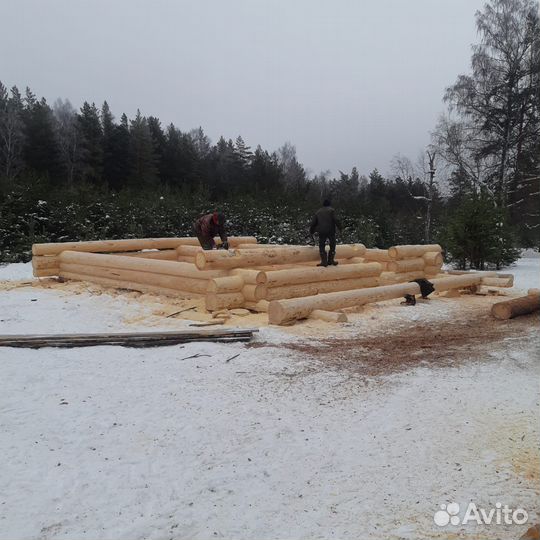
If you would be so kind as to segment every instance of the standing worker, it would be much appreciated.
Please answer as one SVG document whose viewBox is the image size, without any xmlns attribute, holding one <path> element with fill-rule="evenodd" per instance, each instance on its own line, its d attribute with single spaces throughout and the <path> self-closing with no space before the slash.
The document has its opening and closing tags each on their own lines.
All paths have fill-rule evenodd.
<svg viewBox="0 0 540 540">
<path fill-rule="evenodd" d="M 323 203 L 323 207 L 316 212 L 312 220 L 310 227 L 310 234 L 318 233 L 319 247 L 321 262 L 316 266 L 321 266 L 325 267 L 329 265 L 336 266 L 339 262 L 335 261 L 336 245 L 336 228 L 341 231 L 341 225 L 335 215 L 335 211 L 331 206 L 330 200 L 325 199 Z M 327 257 L 326 248 L 326 243 L 327 239 L 329 243 L 329 251 Z"/>
<path fill-rule="evenodd" d="M 229 247 L 227 236 L 225 229 L 225 216 L 221 213 L 215 211 L 212 213 L 204 215 L 197 219 L 193 224 L 193 229 L 201 245 L 204 250 L 211 250 L 217 248 L 213 237 L 220 236 L 222 243 L 220 247 L 226 249 L 230 248 Z"/>
</svg>

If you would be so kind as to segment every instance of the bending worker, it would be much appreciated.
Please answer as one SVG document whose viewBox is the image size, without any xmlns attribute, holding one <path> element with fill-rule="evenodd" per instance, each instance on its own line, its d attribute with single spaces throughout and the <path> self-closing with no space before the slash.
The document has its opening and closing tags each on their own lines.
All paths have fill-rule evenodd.
<svg viewBox="0 0 540 540">
<path fill-rule="evenodd" d="M 200 243 L 201 247 L 205 250 L 211 250 L 217 248 L 213 238 L 218 235 L 223 243 L 219 246 L 225 249 L 229 248 L 227 236 L 225 229 L 225 216 L 215 211 L 212 213 L 204 215 L 197 219 L 193 224 L 193 229 Z"/>
<path fill-rule="evenodd" d="M 318 266 L 338 265 L 338 261 L 335 261 L 336 245 L 336 228 L 341 231 L 341 225 L 335 215 L 335 211 L 331 206 L 330 200 L 326 199 L 323 203 L 323 207 L 316 212 L 312 220 L 310 227 L 310 234 L 318 233 L 319 249 L 321 261 Z M 327 239 L 329 243 L 329 251 L 327 257 L 326 248 L 326 243 Z"/>
</svg>

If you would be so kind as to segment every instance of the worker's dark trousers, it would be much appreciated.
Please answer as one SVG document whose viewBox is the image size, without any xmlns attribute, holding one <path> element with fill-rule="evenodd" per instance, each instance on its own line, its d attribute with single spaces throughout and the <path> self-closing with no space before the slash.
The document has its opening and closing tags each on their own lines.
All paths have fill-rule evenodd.
<svg viewBox="0 0 540 540">
<path fill-rule="evenodd" d="M 319 250 L 321 257 L 325 255 L 327 250 L 325 248 L 326 244 L 327 239 L 329 243 L 329 255 L 334 257 L 336 249 L 336 241 L 335 234 L 329 234 L 327 235 L 319 233 Z"/>
<path fill-rule="evenodd" d="M 197 233 L 197 237 L 201 246 L 204 250 L 210 250 L 214 249 L 215 245 L 213 238 L 210 238 L 203 236 L 199 233 L 198 235 Z"/>
</svg>

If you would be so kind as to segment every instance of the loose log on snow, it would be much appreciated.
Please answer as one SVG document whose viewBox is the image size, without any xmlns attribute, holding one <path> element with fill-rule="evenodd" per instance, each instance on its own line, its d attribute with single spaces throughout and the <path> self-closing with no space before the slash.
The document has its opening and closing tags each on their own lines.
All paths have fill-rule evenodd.
<svg viewBox="0 0 540 540">
<path fill-rule="evenodd" d="M 96 267 L 91 267 L 86 265 L 72 264 L 61 262 L 59 276 L 68 278 L 68 274 L 75 274 L 107 278 L 124 282 L 129 282 L 160 287 L 201 294 L 205 294 L 208 286 L 208 280 L 204 279 L 198 279 L 161 274 L 114 268 Z"/>
<path fill-rule="evenodd" d="M 325 293 L 358 289 L 370 287 L 376 287 L 379 283 L 377 277 L 343 279 L 332 281 L 324 281 L 269 288 L 266 295 L 266 299 L 270 301 L 288 298 L 293 298 L 309 296 Z"/>
<path fill-rule="evenodd" d="M 298 246 L 289 248 L 275 248 L 243 250 L 233 250 L 225 251 L 220 250 L 204 251 L 196 254 L 196 264 L 199 269 L 225 269 L 253 267 L 277 264 L 299 263 L 307 261 L 316 261 L 319 257 L 319 253 L 318 248 L 309 246 Z M 337 258 L 347 258 L 355 256 L 361 256 L 365 247 L 359 243 L 355 245 L 341 245 L 337 246 L 336 253 Z"/>
<path fill-rule="evenodd" d="M 317 282 L 322 281 L 331 281 L 355 278 L 373 277 L 379 276 L 381 272 L 381 268 L 380 263 L 372 262 L 373 263 L 353 264 L 341 266 L 298 268 L 270 271 L 266 272 L 267 280 L 267 285 L 269 288 Z"/>
<path fill-rule="evenodd" d="M 540 294 L 533 294 L 522 297 L 508 300 L 494 304 L 491 310 L 492 315 L 497 319 L 504 320 L 531 313 L 540 310 Z"/>
<path fill-rule="evenodd" d="M 393 261 L 389 262 L 387 266 L 389 272 L 403 272 L 422 271 L 425 266 L 425 260 L 421 257 L 417 257 L 419 258 L 415 258 Z"/>
<path fill-rule="evenodd" d="M 203 296 L 201 294 L 188 291 L 184 291 L 151 285 L 132 282 L 126 282 L 108 278 L 89 275 L 64 272 L 63 273 L 62 277 L 69 279 L 80 281 L 86 281 L 112 288 L 119 289 L 124 289 L 137 291 L 145 293 L 150 293 L 176 297 L 181 298 L 191 298 Z"/>
<path fill-rule="evenodd" d="M 206 309 L 209 311 L 216 311 L 222 309 L 230 308 L 243 307 L 245 301 L 244 297 L 242 293 L 229 293 L 221 294 L 207 293 L 205 301 Z"/>
<path fill-rule="evenodd" d="M 530 288 L 532 289 L 528 289 L 527 294 L 530 295 L 540 295 L 540 288 Z"/>
<path fill-rule="evenodd" d="M 311 312 L 316 309 L 331 311 L 396 298 L 403 297 L 407 294 L 415 295 L 420 294 L 420 286 L 416 283 L 403 283 L 362 289 L 322 294 L 301 298 L 284 299 L 270 302 L 268 310 L 270 324 L 287 324 L 297 319 L 307 318 Z M 481 277 L 467 276 L 453 276 L 450 277 L 432 280 L 435 290 L 439 291 L 462 288 L 478 284 Z"/>
<path fill-rule="evenodd" d="M 348 318 L 346 314 L 342 312 L 336 312 L 320 310 L 315 310 L 310 313 L 309 317 L 310 319 L 321 320 L 326 322 L 330 322 L 341 323 L 348 322 Z"/>
<path fill-rule="evenodd" d="M 403 245 L 390 247 L 388 250 L 388 254 L 392 260 L 414 257 L 423 257 L 423 255 L 429 252 L 441 252 L 442 250 L 441 246 L 437 244 L 431 244 L 427 245 Z"/>
<path fill-rule="evenodd" d="M 115 268 L 160 274 L 173 275 L 198 279 L 206 279 L 226 276 L 229 272 L 222 270 L 210 270 L 200 271 L 193 264 L 175 261 L 159 260 L 153 260 L 142 258 L 113 255 L 64 251 L 59 257 L 60 263 L 81 264 L 89 266 L 98 266 L 108 268 Z"/>
</svg>

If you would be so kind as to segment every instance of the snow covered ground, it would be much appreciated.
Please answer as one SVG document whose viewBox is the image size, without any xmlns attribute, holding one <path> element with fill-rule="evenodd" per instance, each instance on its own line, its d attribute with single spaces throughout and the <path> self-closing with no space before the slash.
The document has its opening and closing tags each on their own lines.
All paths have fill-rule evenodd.
<svg viewBox="0 0 540 540">
<path fill-rule="evenodd" d="M 200 343 L 151 349 L 109 347 L 31 350 L 0 348 L 0 451 L 4 461 L 0 474 L 0 539 L 41 539 L 290 538 L 451 538 L 519 537 L 528 525 L 434 525 L 433 516 L 441 504 L 473 502 L 488 510 L 498 502 L 529 512 L 529 523 L 538 522 L 539 447 L 538 319 L 502 326 L 501 338 L 459 350 L 459 363 L 429 364 L 435 353 L 426 348 L 415 366 L 381 375 L 359 375 L 335 362 L 326 367 L 310 355 L 286 346 L 289 342 L 313 344 L 312 335 L 354 336 L 372 333 L 390 336 L 407 328 L 446 324 L 464 315 L 464 305 L 480 316 L 496 298 L 478 297 L 468 299 L 435 299 L 408 309 L 393 301 L 354 316 L 344 328 L 310 322 L 287 329 L 261 329 L 257 345 Z M 129 330 L 147 327 L 173 329 L 187 322 L 155 316 L 156 305 L 125 295 L 96 295 L 95 289 L 78 291 L 26 286 L 11 288 L 8 283 L 0 293 L 0 333 Z M 512 269 L 518 291 L 540 286 L 540 258 L 526 257 Z M 0 280 L 31 280 L 29 265 L 0 266 Z M 463 321 L 465 328 L 476 320 L 471 316 Z"/>
</svg>

